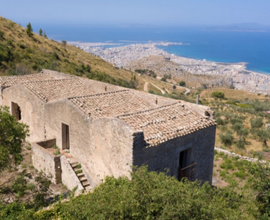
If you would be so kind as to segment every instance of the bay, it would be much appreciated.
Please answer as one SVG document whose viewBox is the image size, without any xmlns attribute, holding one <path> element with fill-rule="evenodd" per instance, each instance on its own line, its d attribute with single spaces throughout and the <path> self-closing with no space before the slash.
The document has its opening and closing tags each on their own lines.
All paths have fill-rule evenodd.
<svg viewBox="0 0 270 220">
<path fill-rule="evenodd" d="M 241 32 L 219 31 L 205 31 L 198 27 L 194 28 L 182 27 L 130 27 L 82 26 L 60 25 L 43 25 L 42 29 L 46 31 L 47 35 L 54 40 L 60 40 L 90 42 L 105 42 L 120 43 L 118 46 L 137 43 L 160 42 L 181 42 L 188 45 L 157 46 L 161 49 L 169 53 L 184 57 L 219 62 L 227 62 L 232 63 L 243 62 L 247 62 L 247 69 L 252 71 L 269 74 L 270 76 L 270 32 Z"/>
</svg>

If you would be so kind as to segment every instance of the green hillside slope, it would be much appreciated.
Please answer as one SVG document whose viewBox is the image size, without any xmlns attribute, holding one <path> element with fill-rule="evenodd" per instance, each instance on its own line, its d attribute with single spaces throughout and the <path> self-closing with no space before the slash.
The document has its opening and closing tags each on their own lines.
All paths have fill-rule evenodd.
<svg viewBox="0 0 270 220">
<path fill-rule="evenodd" d="M 122 69 L 117 69 L 107 62 L 100 58 L 89 54 L 72 45 L 66 45 L 46 38 L 35 33 L 30 37 L 27 34 L 25 28 L 7 19 L 0 17 L 0 75 L 15 75 L 26 74 L 40 71 L 44 68 L 54 70 L 79 76 L 85 76 L 89 78 L 110 83 L 133 88 L 137 87 L 141 84 L 139 80 L 134 79 L 133 73 Z"/>
</svg>

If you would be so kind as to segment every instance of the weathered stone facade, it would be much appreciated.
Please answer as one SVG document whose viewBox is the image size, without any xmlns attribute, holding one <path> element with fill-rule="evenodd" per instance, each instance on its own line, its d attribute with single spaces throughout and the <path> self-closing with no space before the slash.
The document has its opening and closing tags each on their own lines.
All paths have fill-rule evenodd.
<svg viewBox="0 0 270 220">
<path fill-rule="evenodd" d="M 157 96 L 104 83 L 72 76 L 52 71 L 43 70 L 41 74 L 36 74 L 37 82 L 33 75 L 23 79 L 20 83 L 20 75 L 15 81 L 12 77 L 10 82 L 8 77 L 0 78 L 1 88 L 1 95 L 0 104 L 12 107 L 13 102 L 13 115 L 19 111 L 18 119 L 30 126 L 30 136 L 29 141 L 44 143 L 48 140 L 54 139 L 57 146 L 61 149 L 68 149 L 73 158 L 79 161 L 88 180 L 93 187 L 101 183 L 106 176 L 129 176 L 133 165 L 148 165 L 149 170 L 161 172 L 168 168 L 168 174 L 179 178 L 179 167 L 187 166 L 196 163 L 195 178 L 204 181 L 212 181 L 215 134 L 215 123 L 213 119 L 213 112 L 207 107 Z M 54 169 L 55 157 L 50 157 L 44 152 L 45 148 L 37 144 L 33 144 L 33 161 L 35 166 L 51 173 L 56 182 L 59 175 Z M 59 160 L 62 180 L 71 189 L 76 185 L 80 187 L 63 155 Z"/>
<path fill-rule="evenodd" d="M 61 180 L 61 171 L 60 156 L 62 155 L 55 155 L 52 153 L 46 150 L 46 149 L 50 148 L 56 144 L 55 138 L 54 140 L 50 140 L 37 143 L 33 143 L 31 144 L 32 150 L 32 161 L 36 169 L 43 172 L 53 183 L 59 183 Z"/>
</svg>

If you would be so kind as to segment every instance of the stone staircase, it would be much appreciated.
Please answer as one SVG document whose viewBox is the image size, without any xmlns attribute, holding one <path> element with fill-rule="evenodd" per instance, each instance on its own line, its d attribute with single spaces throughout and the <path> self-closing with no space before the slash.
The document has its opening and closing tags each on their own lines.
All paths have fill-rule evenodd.
<svg viewBox="0 0 270 220">
<path fill-rule="evenodd" d="M 90 184 L 86 177 L 85 176 L 81 167 L 81 163 L 80 165 L 79 163 L 75 161 L 76 162 L 70 162 L 70 164 L 75 173 L 80 181 L 82 185 L 86 190 L 91 188 Z"/>
</svg>

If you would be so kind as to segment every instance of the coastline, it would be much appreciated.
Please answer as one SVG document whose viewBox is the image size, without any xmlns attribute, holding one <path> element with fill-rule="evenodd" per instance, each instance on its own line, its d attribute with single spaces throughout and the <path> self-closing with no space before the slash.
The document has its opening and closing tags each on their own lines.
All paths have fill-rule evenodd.
<svg viewBox="0 0 270 220">
<path fill-rule="evenodd" d="M 220 76 L 231 79 L 233 85 L 236 89 L 249 91 L 250 92 L 265 94 L 270 94 L 270 75 L 263 73 L 252 71 L 246 69 L 247 62 L 233 63 L 219 62 L 204 60 L 206 59 L 200 60 L 175 55 L 158 48 L 157 46 L 180 45 L 184 44 L 180 42 L 177 43 L 173 42 L 151 42 L 144 44 L 135 43 L 126 45 L 119 43 L 104 43 L 98 42 L 94 43 L 74 42 L 68 42 L 83 49 L 84 51 L 98 56 L 118 67 L 128 67 L 132 61 L 151 56 L 160 56 L 167 60 L 175 63 L 189 73 L 199 75 Z M 103 46 L 116 46 L 118 47 L 105 48 Z"/>
</svg>

